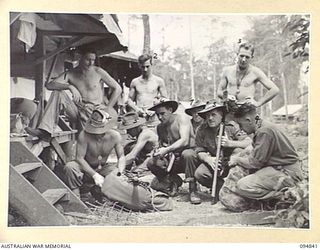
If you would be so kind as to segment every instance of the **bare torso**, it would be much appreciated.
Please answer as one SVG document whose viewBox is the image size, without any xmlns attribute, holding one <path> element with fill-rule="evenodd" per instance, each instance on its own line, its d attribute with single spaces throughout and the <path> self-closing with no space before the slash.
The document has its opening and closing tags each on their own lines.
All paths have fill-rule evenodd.
<svg viewBox="0 0 320 250">
<path fill-rule="evenodd" d="M 160 77 L 153 75 L 152 74 L 148 80 L 144 79 L 140 76 L 141 77 L 135 78 L 132 82 L 133 86 L 135 89 L 136 105 L 141 108 L 146 109 L 152 106 L 153 104 L 154 99 L 159 96 L 160 92 L 159 91 L 160 88 L 163 83 L 163 81 Z"/>
<path fill-rule="evenodd" d="M 256 73 L 256 67 L 251 65 L 249 65 L 249 69 L 245 72 L 241 72 L 238 76 L 240 85 L 238 88 L 237 83 L 237 68 L 236 64 L 228 67 L 227 66 L 224 70 L 224 77 L 226 78 L 228 89 L 228 94 L 236 96 L 238 101 L 243 101 L 248 97 L 254 97 L 256 89 L 256 84 L 258 81 L 258 76 Z"/>
<path fill-rule="evenodd" d="M 167 125 L 161 124 L 159 124 L 157 128 L 160 140 L 170 145 L 181 138 L 179 129 L 182 121 L 181 116 L 181 114 L 174 114 L 174 118 L 173 122 Z M 189 123 L 190 129 L 189 146 L 193 145 L 195 137 L 192 126 L 191 121 Z"/>
<path fill-rule="evenodd" d="M 85 138 L 84 138 L 87 142 L 87 148 L 86 152 L 85 159 L 89 164 L 90 166 L 95 167 L 99 165 L 99 155 L 100 157 L 100 163 L 103 164 L 107 162 L 108 157 L 113 149 L 114 149 L 116 144 L 119 143 L 119 136 L 117 131 L 113 130 L 109 130 L 100 141 L 93 137 L 95 136 L 93 135 L 85 133 Z"/>
<path fill-rule="evenodd" d="M 97 71 L 97 67 L 93 67 L 89 69 L 91 70 L 83 71 L 82 71 L 78 68 L 74 69 L 74 70 L 69 72 L 68 75 L 69 82 L 78 89 L 82 97 L 83 102 L 89 102 L 95 104 L 99 104 L 103 103 L 104 99 L 103 83 L 101 81 L 101 76 Z"/>
</svg>

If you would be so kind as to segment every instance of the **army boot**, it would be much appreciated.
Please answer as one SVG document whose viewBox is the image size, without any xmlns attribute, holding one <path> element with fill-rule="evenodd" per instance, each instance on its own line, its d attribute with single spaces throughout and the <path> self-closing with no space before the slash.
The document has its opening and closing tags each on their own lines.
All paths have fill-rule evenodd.
<svg viewBox="0 0 320 250">
<path fill-rule="evenodd" d="M 195 181 L 191 181 L 190 183 L 189 181 L 189 186 L 190 200 L 191 204 L 201 204 L 201 200 L 198 194 L 197 193 L 197 183 Z"/>
</svg>

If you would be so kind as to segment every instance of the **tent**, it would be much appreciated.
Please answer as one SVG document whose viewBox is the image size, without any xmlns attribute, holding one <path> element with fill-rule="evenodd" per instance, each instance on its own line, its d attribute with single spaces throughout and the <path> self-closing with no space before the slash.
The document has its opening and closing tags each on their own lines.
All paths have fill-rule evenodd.
<svg viewBox="0 0 320 250">
<path fill-rule="evenodd" d="M 302 110 L 303 106 L 302 104 L 290 104 L 292 105 L 287 105 L 288 119 L 292 121 L 293 120 L 300 115 L 300 111 Z M 284 106 L 280 108 L 279 109 L 272 113 L 272 116 L 275 121 L 279 121 L 286 120 L 286 113 L 285 106 Z"/>
</svg>

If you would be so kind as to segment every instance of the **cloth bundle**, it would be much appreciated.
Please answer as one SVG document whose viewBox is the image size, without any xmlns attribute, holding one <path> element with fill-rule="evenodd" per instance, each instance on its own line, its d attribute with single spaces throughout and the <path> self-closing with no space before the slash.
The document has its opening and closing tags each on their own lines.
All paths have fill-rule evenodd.
<svg viewBox="0 0 320 250">
<path fill-rule="evenodd" d="M 150 188 L 148 183 L 139 181 L 136 176 L 131 173 L 130 172 L 120 176 L 117 176 L 117 169 L 106 176 L 101 190 L 104 195 L 109 199 L 113 201 L 118 202 L 125 207 L 134 211 L 146 211 L 150 210 L 163 211 L 169 211 L 173 209 L 173 203 L 170 197 L 166 194 L 162 192 L 158 192 Z"/>
</svg>

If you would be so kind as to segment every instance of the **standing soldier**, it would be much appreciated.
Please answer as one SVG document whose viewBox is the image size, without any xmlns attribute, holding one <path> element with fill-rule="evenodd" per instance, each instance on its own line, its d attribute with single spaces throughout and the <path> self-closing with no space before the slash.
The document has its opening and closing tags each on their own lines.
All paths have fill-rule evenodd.
<svg viewBox="0 0 320 250">
<path fill-rule="evenodd" d="M 154 75 L 152 72 L 152 55 L 144 54 L 138 57 L 138 61 L 139 67 L 142 75 L 132 80 L 129 93 L 128 106 L 138 113 L 139 116 L 146 117 L 148 124 L 153 125 L 158 122 L 155 117 L 155 113 L 147 109 L 153 106 L 154 99 L 161 97 L 166 97 L 167 93 L 164 80 L 158 76 Z"/>
</svg>

